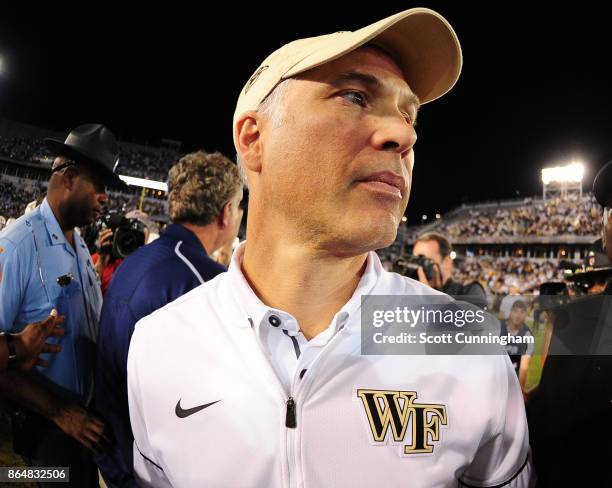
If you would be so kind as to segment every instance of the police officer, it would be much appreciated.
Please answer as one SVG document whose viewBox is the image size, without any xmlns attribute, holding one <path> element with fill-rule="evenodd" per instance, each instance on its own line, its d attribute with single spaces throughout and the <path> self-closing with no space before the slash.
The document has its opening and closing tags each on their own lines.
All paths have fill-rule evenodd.
<svg viewBox="0 0 612 488">
<path fill-rule="evenodd" d="M 19 413 L 13 423 L 15 448 L 31 466 L 68 466 L 70 470 L 70 486 L 98 486 L 97 469 L 87 448 L 98 450 L 104 439 L 102 422 L 86 410 L 93 396 L 94 358 L 102 296 L 88 249 L 75 228 L 92 222 L 100 214 L 102 205 L 108 200 L 105 185 L 122 183 L 114 172 L 118 159 L 118 145 L 112 133 L 101 124 L 86 124 L 73 129 L 64 142 L 47 138 L 46 143 L 57 156 L 53 162 L 46 198 L 35 210 L 23 216 L 0 234 L 0 269 L 2 273 L 0 284 L 0 328 L 6 332 L 18 332 L 27 324 L 45 318 L 53 308 L 66 317 L 64 325 L 66 333 L 62 341 L 62 350 L 49 360 L 49 368 L 37 370 L 35 376 L 11 375 L 10 379 L 0 377 L 0 386 L 5 394 L 29 409 Z"/>
</svg>

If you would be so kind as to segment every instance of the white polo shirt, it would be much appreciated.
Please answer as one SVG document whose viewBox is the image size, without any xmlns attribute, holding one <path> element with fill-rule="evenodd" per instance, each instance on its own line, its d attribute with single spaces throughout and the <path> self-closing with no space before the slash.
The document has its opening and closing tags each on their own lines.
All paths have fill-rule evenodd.
<svg viewBox="0 0 612 488">
<path fill-rule="evenodd" d="M 336 314 L 329 328 L 307 342 L 299 330 L 297 322 L 289 313 L 265 306 L 255 295 L 240 271 L 244 244 L 236 251 L 229 270 L 138 322 L 131 343 L 128 362 L 128 384 L 131 420 L 135 439 L 134 462 L 136 476 L 142 486 L 187 488 L 192 487 L 384 487 L 456 487 L 460 482 L 468 486 L 527 486 L 531 477 L 526 419 L 520 388 L 507 356 L 361 356 L 360 313 L 361 295 L 422 295 L 439 293 L 415 281 L 384 270 L 376 254 L 370 252 L 366 269 L 352 298 Z"/>
</svg>

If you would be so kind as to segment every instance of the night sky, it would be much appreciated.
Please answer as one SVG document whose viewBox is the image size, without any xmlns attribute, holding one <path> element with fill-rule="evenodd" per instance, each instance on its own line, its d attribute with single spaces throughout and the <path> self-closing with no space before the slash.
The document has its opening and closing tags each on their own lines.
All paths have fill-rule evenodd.
<svg viewBox="0 0 612 488">
<path fill-rule="evenodd" d="M 0 16 L 0 56 L 4 61 L 4 72 L 0 77 L 0 116 L 66 132 L 78 124 L 95 121 L 108 125 L 121 139 L 157 144 L 162 137 L 183 141 L 183 150 L 219 150 L 233 157 L 231 122 L 238 91 L 267 54 L 293 39 L 343 30 L 353 30 L 412 6 L 430 7 L 442 13 L 456 29 L 464 51 L 464 72 L 452 93 L 422 108 L 419 118 L 413 188 L 407 215 L 413 223 L 424 213 L 446 212 L 462 202 L 536 195 L 541 193 L 540 168 L 580 158 L 587 166 L 585 188 L 589 188 L 597 169 L 612 157 L 612 69 L 612 47 L 609 15 L 583 1 L 568 8 L 559 8 L 560 3 L 540 4 L 509 2 L 482 3 L 373 1 L 370 8 L 356 2 L 285 2 L 281 9 L 270 2 L 251 2 L 249 7 L 233 2 L 206 12 L 207 3 L 199 2 L 198 7 L 176 6 L 130 12 L 106 3 L 94 4 L 105 11 L 46 8 L 15 9 L 5 4 Z"/>
</svg>

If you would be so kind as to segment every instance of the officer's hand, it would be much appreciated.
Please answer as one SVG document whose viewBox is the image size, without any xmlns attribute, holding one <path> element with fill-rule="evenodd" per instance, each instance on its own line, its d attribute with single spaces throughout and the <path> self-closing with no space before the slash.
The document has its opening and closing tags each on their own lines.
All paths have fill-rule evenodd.
<svg viewBox="0 0 612 488">
<path fill-rule="evenodd" d="M 19 368 L 24 371 L 30 369 L 34 366 L 48 367 L 48 362 L 39 358 L 40 353 L 56 353 L 61 350 L 61 346 L 56 344 L 50 344 L 46 342 L 48 337 L 53 336 L 62 336 L 65 331 L 58 325 L 64 322 L 65 316 L 58 316 L 57 312 L 54 308 L 50 315 L 45 320 L 30 324 L 25 327 L 21 333 L 15 334 L 17 359 Z"/>
<path fill-rule="evenodd" d="M 101 420 L 77 404 L 70 403 L 60 407 L 58 414 L 52 419 L 62 430 L 66 434 L 78 441 L 97 455 L 105 453 L 110 450 L 110 442 L 104 434 L 104 425 Z"/>
</svg>

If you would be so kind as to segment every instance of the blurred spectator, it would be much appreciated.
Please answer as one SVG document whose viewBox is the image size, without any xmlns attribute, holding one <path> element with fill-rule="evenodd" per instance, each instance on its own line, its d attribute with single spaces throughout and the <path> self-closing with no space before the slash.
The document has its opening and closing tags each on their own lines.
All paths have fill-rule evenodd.
<svg viewBox="0 0 612 488">
<path fill-rule="evenodd" d="M 512 304 L 508 318 L 501 321 L 500 335 L 505 336 L 509 335 L 517 337 L 533 337 L 531 331 L 525 322 L 527 317 L 528 309 L 527 303 L 523 300 L 519 299 Z M 534 343 L 507 343 L 506 350 L 519 379 L 520 387 L 525 395 L 525 390 L 529 365 L 534 349 Z"/>
</svg>

